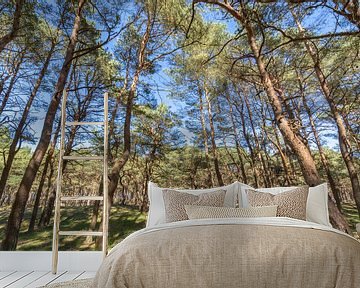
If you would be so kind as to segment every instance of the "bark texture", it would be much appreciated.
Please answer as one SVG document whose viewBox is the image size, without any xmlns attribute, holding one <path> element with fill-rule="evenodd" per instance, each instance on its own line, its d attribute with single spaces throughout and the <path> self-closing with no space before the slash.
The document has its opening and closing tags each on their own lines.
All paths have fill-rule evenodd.
<svg viewBox="0 0 360 288">
<path fill-rule="evenodd" d="M 18 33 L 20 26 L 20 20 L 22 15 L 22 11 L 25 1 L 26 0 L 16 0 L 15 5 L 15 10 L 13 18 L 13 22 L 12 24 L 11 31 L 0 38 L 0 53 L 4 50 L 5 46 L 13 40 L 14 40 Z"/>
<path fill-rule="evenodd" d="M 309 54 L 313 62 L 316 75 L 318 80 L 323 94 L 330 108 L 331 113 L 336 124 L 338 132 L 338 137 L 341 154 L 347 168 L 351 183 L 354 197 L 358 211 L 360 216 L 360 183 L 358 173 L 352 155 L 352 150 L 350 142 L 348 138 L 346 129 L 345 124 L 339 111 L 331 92 L 330 86 L 321 66 L 320 61 L 315 44 L 309 41 L 305 41 L 304 43 Z M 293 15 L 299 30 L 304 36 L 305 32 L 293 11 L 292 13 Z"/>
<path fill-rule="evenodd" d="M 8 220 L 6 228 L 5 237 L 2 242 L 2 250 L 15 250 L 17 245 L 18 237 L 26 205 L 31 188 L 41 163 L 45 155 L 50 142 L 53 125 L 55 118 L 61 99 L 62 92 L 65 86 L 71 66 L 71 62 L 74 54 L 79 32 L 83 8 L 87 0 L 80 0 L 77 9 L 72 32 L 69 43 L 66 50 L 65 57 L 56 85 L 55 91 L 50 102 L 45 118 L 43 127 L 38 144 L 26 169 L 16 194 Z"/>
<path fill-rule="evenodd" d="M 298 160 L 304 179 L 309 186 L 314 186 L 318 185 L 322 182 L 316 167 L 315 162 L 306 144 L 304 144 L 301 138 L 293 131 L 291 123 L 282 109 L 281 98 L 277 93 L 283 93 L 275 88 L 274 79 L 267 71 L 263 55 L 261 55 L 259 46 L 256 39 L 256 33 L 249 13 L 251 13 L 243 2 L 240 2 L 240 6 L 236 10 L 228 1 L 210 0 L 195 0 L 194 3 L 201 2 L 208 3 L 216 5 L 222 8 L 240 22 L 246 32 L 248 43 L 255 59 L 261 80 L 274 114 L 276 123 L 286 143 L 290 146 L 292 151 Z M 346 220 L 334 204 L 330 198 L 329 203 L 331 215 L 330 216 L 332 223 L 339 229 L 348 232 Z"/>
<path fill-rule="evenodd" d="M 8 155 L 6 162 L 1 175 L 0 184 L 0 199 L 1 197 L 6 185 L 7 180 L 14 160 L 19 142 L 29 114 L 30 109 L 39 89 L 48 67 L 56 45 L 56 42 L 54 41 L 51 46 L 50 51 L 49 51 L 34 87 L 28 99 L 20 120 L 18 124 L 11 144 L 9 148 Z"/>
</svg>

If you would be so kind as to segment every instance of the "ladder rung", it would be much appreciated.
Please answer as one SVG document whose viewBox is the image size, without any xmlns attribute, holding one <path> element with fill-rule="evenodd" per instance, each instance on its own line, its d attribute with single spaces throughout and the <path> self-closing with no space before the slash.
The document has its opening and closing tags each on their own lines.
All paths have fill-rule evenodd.
<svg viewBox="0 0 360 288">
<path fill-rule="evenodd" d="M 61 201 L 68 201 L 85 200 L 103 200 L 103 196 L 63 196 L 62 198 L 61 196 Z"/>
<path fill-rule="evenodd" d="M 103 232 L 89 231 L 59 231 L 59 235 L 66 236 L 103 236 Z"/>
<path fill-rule="evenodd" d="M 66 160 L 102 160 L 104 159 L 103 156 L 63 156 L 63 159 Z"/>
<path fill-rule="evenodd" d="M 69 126 L 80 125 L 104 125 L 104 122 L 66 122 L 65 125 Z"/>
</svg>

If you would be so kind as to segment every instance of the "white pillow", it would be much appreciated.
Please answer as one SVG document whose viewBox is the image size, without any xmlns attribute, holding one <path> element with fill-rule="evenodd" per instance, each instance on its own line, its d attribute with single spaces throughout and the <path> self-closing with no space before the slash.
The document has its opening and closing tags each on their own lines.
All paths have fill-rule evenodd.
<svg viewBox="0 0 360 288">
<path fill-rule="evenodd" d="M 328 203 L 328 196 L 327 183 L 324 183 L 317 186 L 309 188 L 309 192 L 307 201 L 306 212 L 306 220 L 312 222 L 332 227 L 329 220 Z M 245 208 L 249 206 L 245 190 L 250 188 L 258 192 L 263 192 L 275 194 L 275 195 L 283 192 L 291 190 L 298 187 L 284 187 L 264 188 L 254 189 L 247 185 L 240 183 L 242 185 L 240 189 L 239 201 L 239 207 L 245 207 Z"/>
<path fill-rule="evenodd" d="M 162 190 L 170 188 L 162 188 L 158 187 L 155 183 L 149 182 L 148 185 L 149 210 L 147 218 L 147 222 L 146 227 L 151 227 L 159 224 L 166 223 L 165 216 L 165 207 L 164 203 Z M 225 190 L 226 192 L 224 203 L 224 207 L 235 207 L 237 199 L 239 186 L 239 181 L 234 183 L 226 186 L 207 189 L 188 190 L 186 189 L 174 189 L 177 191 L 189 193 L 195 195 L 199 195 L 203 193 L 213 192 L 221 190 Z"/>
</svg>

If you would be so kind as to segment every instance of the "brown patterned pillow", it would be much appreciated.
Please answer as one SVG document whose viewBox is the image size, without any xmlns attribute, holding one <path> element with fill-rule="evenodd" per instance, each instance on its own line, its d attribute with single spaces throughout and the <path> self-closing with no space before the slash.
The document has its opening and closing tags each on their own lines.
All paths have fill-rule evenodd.
<svg viewBox="0 0 360 288">
<path fill-rule="evenodd" d="M 304 186 L 292 190 L 280 193 L 275 195 L 270 193 L 256 192 L 258 191 L 248 189 L 246 191 L 250 207 L 251 206 L 263 206 L 278 205 L 277 216 L 284 217 L 288 217 L 302 220 L 306 220 L 306 207 L 309 188 L 308 186 Z"/>
<path fill-rule="evenodd" d="M 218 206 L 216 207 L 224 206 L 224 203 L 226 191 L 225 190 L 221 190 L 213 192 L 203 193 L 199 195 L 195 195 L 187 193 L 174 190 L 165 189 L 163 192 L 163 196 L 165 207 L 165 212 L 166 222 L 172 222 L 185 220 L 189 220 L 184 206 L 187 205 L 210 206 Z"/>
</svg>

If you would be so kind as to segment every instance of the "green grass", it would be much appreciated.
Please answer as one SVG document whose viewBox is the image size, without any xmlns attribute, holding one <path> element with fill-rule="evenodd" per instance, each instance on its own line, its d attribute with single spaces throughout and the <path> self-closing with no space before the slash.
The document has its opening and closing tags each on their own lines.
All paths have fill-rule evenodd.
<svg viewBox="0 0 360 288">
<path fill-rule="evenodd" d="M 360 223 L 360 220 L 358 212 L 355 205 L 353 204 L 343 204 L 342 206 L 343 212 L 345 215 L 348 221 L 351 228 L 355 233 L 356 229 L 355 227 L 357 223 Z"/>
<path fill-rule="evenodd" d="M 146 223 L 146 213 L 140 213 L 136 208 L 119 206 L 114 206 L 111 210 L 111 216 L 109 222 L 109 247 L 113 247 L 131 233 L 144 227 Z M 22 225 L 17 250 L 51 250 L 52 238 L 52 225 L 43 229 L 28 233 L 27 229 L 29 222 L 31 210 L 27 210 Z M 69 207 L 62 208 L 61 227 L 62 230 L 88 230 L 92 213 L 92 207 Z M 68 237 L 60 237 L 60 250 L 95 250 L 95 243 L 87 241 L 86 237 Z M 360 219 L 355 206 L 351 204 L 343 204 L 343 211 L 346 216 L 353 231 L 355 232 L 355 224 L 360 223 Z M 9 213 L 9 207 L 0 207 L 0 239 L 4 238 L 5 226 Z"/>
<path fill-rule="evenodd" d="M 141 213 L 136 209 L 131 207 L 115 206 L 111 210 L 111 216 L 109 220 L 109 247 L 113 247 L 128 235 L 137 230 L 144 228 L 146 223 L 146 213 Z M 27 232 L 31 211 L 27 209 L 22 225 L 17 250 L 51 250 L 52 240 L 52 225 L 43 229 L 35 231 L 31 233 Z M 61 209 L 61 230 L 89 230 L 90 223 L 92 212 L 92 207 L 67 207 Z M 86 237 L 79 237 L 68 236 L 64 237 L 60 237 L 60 242 L 59 244 L 60 250 L 95 250 L 95 243 L 87 241 Z M 0 239 L 4 238 L 5 226 L 9 213 L 9 207 L 0 207 Z"/>
</svg>

